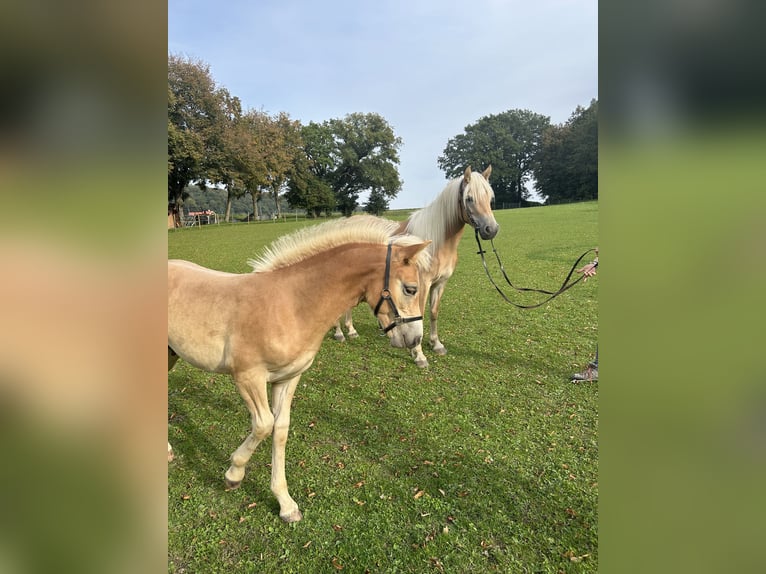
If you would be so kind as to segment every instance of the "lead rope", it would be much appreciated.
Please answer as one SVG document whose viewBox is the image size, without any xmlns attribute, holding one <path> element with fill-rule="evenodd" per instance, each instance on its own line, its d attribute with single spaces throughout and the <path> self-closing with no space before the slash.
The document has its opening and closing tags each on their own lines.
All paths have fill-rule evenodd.
<svg viewBox="0 0 766 574">
<path fill-rule="evenodd" d="M 502 262 L 492 240 L 490 240 L 491 246 L 500 267 L 502 274 L 509 286 L 518 291 L 523 292 L 534 292 L 549 295 L 546 299 L 539 303 L 531 305 L 522 305 L 511 301 L 496 283 L 490 273 L 484 255 L 485 251 L 482 246 L 478 229 L 475 229 L 475 235 L 477 243 L 479 249 L 478 253 L 481 257 L 483 266 L 488 277 L 491 283 L 506 302 L 518 308 L 529 309 L 540 307 L 576 284 L 585 277 L 582 275 L 571 283 L 569 281 L 576 268 L 583 258 L 591 252 L 595 252 L 595 249 L 590 249 L 583 253 L 575 262 L 558 290 L 553 292 L 540 289 L 519 287 L 514 286 L 507 276 Z"/>
</svg>

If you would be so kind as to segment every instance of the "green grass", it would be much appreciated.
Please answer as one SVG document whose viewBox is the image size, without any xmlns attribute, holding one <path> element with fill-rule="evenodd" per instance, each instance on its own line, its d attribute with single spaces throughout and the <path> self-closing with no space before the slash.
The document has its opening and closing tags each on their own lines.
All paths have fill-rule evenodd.
<svg viewBox="0 0 766 574">
<path fill-rule="evenodd" d="M 201 372 L 180 361 L 169 376 L 169 437 L 178 458 L 169 465 L 169 572 L 180 572 L 596 572 L 598 564 L 598 383 L 571 384 L 568 376 L 591 360 L 597 340 L 597 278 L 581 283 L 542 308 L 522 311 L 504 303 L 485 276 L 469 229 L 460 244 L 460 262 L 442 300 L 439 335 L 450 353 L 440 358 L 423 346 L 431 367 L 420 371 L 405 351 L 391 348 L 378 334 L 370 309 L 360 306 L 353 315 L 361 338 L 337 344 L 329 333 L 312 367 L 304 374 L 294 400 L 286 467 L 289 489 L 305 515 L 303 521 L 287 526 L 278 518 L 278 506 L 269 489 L 270 439 L 255 452 L 240 490 L 226 492 L 222 481 L 228 458 L 249 431 L 249 416 L 229 377 Z M 501 229 L 495 242 L 512 282 L 524 286 L 556 288 L 578 255 L 597 244 L 598 203 L 587 203 L 496 212 Z M 249 271 L 245 261 L 272 239 L 309 222 L 202 227 L 168 232 L 169 255 L 235 273 Z M 520 302 L 533 302 L 535 297 L 515 297 Z"/>
</svg>

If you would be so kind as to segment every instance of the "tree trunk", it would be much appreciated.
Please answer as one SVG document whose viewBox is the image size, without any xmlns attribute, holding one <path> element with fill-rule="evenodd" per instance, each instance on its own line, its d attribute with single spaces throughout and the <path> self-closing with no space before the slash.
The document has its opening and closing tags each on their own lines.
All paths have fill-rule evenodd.
<svg viewBox="0 0 766 574">
<path fill-rule="evenodd" d="M 225 222 L 229 223 L 230 221 L 231 212 L 232 196 L 232 192 L 229 186 L 227 186 L 227 194 L 225 214 Z"/>
<path fill-rule="evenodd" d="M 251 192 L 251 196 L 253 205 L 253 217 L 256 222 L 259 218 L 258 209 L 257 199 L 257 195 L 256 192 Z"/>
<path fill-rule="evenodd" d="M 277 190 L 273 190 L 273 194 L 277 216 L 278 219 L 281 219 L 281 212 L 279 202 L 279 194 Z"/>
<path fill-rule="evenodd" d="M 174 192 L 173 197 L 173 203 L 180 226 L 182 225 L 183 211 L 183 189 Z"/>
</svg>

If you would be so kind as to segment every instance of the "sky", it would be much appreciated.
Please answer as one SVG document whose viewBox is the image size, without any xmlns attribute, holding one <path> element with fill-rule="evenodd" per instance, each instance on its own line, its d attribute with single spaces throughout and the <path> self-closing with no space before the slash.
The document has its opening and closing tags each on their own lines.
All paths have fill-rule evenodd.
<svg viewBox="0 0 766 574">
<path fill-rule="evenodd" d="M 423 208 L 444 189 L 448 179 L 436 164 L 448 141 L 483 117 L 521 108 L 550 117 L 553 124 L 565 123 L 578 105 L 587 107 L 593 98 L 598 98 L 597 0 L 379 0 L 367 2 L 360 0 L 168 0 L 168 52 L 206 62 L 216 83 L 241 100 L 244 109 L 257 109 L 272 114 L 284 111 L 304 124 L 344 117 L 352 112 L 377 113 L 386 119 L 403 143 L 399 150 L 402 190 L 390 203 L 390 209 Z"/>
</svg>

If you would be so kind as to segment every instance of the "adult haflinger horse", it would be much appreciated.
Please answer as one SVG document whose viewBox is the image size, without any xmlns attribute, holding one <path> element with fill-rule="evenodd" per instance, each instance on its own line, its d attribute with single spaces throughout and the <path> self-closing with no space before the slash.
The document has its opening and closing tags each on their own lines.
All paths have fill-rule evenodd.
<svg viewBox="0 0 766 574">
<path fill-rule="evenodd" d="M 421 291 L 421 313 L 425 308 L 426 297 L 430 294 L 429 341 L 436 354 L 443 355 L 447 352 L 438 335 L 438 318 L 440 301 L 447 282 L 454 272 L 458 260 L 457 249 L 466 224 L 477 230 L 483 240 L 495 238 L 499 228 L 490 206 L 495 194 L 488 181 L 491 173 L 491 165 L 481 174 L 472 171 L 469 165 L 461 177 L 451 180 L 437 198 L 428 206 L 413 213 L 406 222 L 401 222 L 394 233 L 408 233 L 433 241 L 429 249 L 432 254 L 431 266 L 426 277 L 428 288 Z M 419 343 L 410 351 L 418 367 L 425 367 L 429 364 Z M 358 336 L 352 321 L 351 309 L 347 309 L 344 321 L 350 338 Z M 338 320 L 333 338 L 342 342 L 345 338 Z"/>
<path fill-rule="evenodd" d="M 260 259 L 251 262 L 253 273 L 235 274 L 211 270 L 179 259 L 168 263 L 168 327 L 169 369 L 179 357 L 208 372 L 230 373 L 251 414 L 252 431 L 234 453 L 224 479 L 230 488 L 237 488 L 243 479 L 246 465 L 258 444 L 273 432 L 271 489 L 280 504 L 280 517 L 289 523 L 301 520 L 302 514 L 288 491 L 285 474 L 285 446 L 289 430 L 291 402 L 301 375 L 312 363 L 327 331 L 343 310 L 366 299 L 393 345 L 411 348 L 421 343 L 423 329 L 419 295 L 424 286 L 424 273 L 430 266 L 429 242 L 410 235 L 395 235 L 397 223 L 370 216 L 358 216 L 309 227 L 275 241 Z M 271 410 L 267 395 L 267 383 L 271 383 Z"/>
</svg>

